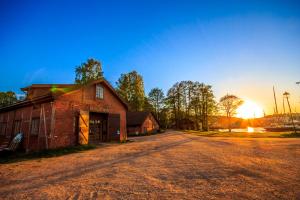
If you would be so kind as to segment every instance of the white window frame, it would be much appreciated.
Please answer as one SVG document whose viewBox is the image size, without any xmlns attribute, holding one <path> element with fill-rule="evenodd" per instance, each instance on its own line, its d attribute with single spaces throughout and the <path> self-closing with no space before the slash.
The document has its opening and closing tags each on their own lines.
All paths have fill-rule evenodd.
<svg viewBox="0 0 300 200">
<path fill-rule="evenodd" d="M 96 84 L 96 99 L 103 99 L 104 97 L 104 89 L 102 85 L 98 84 Z"/>
</svg>

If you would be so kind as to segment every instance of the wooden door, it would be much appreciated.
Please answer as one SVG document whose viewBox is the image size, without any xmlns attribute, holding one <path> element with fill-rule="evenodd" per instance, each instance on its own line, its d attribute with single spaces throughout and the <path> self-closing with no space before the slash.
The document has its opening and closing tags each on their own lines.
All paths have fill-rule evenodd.
<svg viewBox="0 0 300 200">
<path fill-rule="evenodd" d="M 88 144 L 89 130 L 89 112 L 87 111 L 83 111 L 81 110 L 79 114 L 79 134 L 78 138 L 79 140 L 79 144 L 83 145 L 84 144 Z"/>
<path fill-rule="evenodd" d="M 102 125 L 101 123 L 102 127 L 101 125 L 102 137 L 102 142 L 108 142 L 109 141 L 108 134 L 107 125 L 108 121 L 106 116 L 106 119 L 102 120 Z"/>
<path fill-rule="evenodd" d="M 90 116 L 89 127 L 89 143 L 94 144 L 96 144 L 100 142 L 102 137 L 102 124 L 101 120 L 96 118 L 92 116 Z"/>
<path fill-rule="evenodd" d="M 112 140 L 120 140 L 120 114 L 109 114 L 108 118 L 109 130 L 109 139 Z"/>
</svg>

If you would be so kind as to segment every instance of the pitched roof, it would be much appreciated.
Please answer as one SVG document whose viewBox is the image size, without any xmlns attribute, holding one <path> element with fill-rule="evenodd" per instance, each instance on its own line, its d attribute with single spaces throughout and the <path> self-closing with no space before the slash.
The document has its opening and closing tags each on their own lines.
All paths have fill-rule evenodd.
<svg viewBox="0 0 300 200">
<path fill-rule="evenodd" d="M 53 101 L 54 99 L 52 95 L 43 95 L 45 96 L 40 96 L 32 99 L 22 100 L 24 101 L 19 101 L 13 104 L 3 107 L 0 108 L 0 113 L 3 112 L 26 106 L 32 105 L 40 103 L 49 102 Z"/>
<path fill-rule="evenodd" d="M 27 91 L 31 88 L 50 88 L 54 87 L 61 88 L 71 88 L 76 86 L 76 84 L 33 84 L 31 85 L 20 89 L 23 91 Z"/>
<path fill-rule="evenodd" d="M 124 99 L 118 94 L 114 88 L 107 80 L 103 78 L 103 79 L 96 80 L 90 83 L 89 85 L 94 84 L 100 83 L 104 83 L 111 91 L 121 102 L 126 108 L 127 109 L 128 109 L 128 105 Z"/>
<path fill-rule="evenodd" d="M 158 122 L 154 116 L 151 112 L 142 111 L 140 112 L 127 112 L 127 126 L 141 126 L 149 115 L 151 114 L 153 117 L 157 122 L 158 124 Z"/>
<path fill-rule="evenodd" d="M 86 85 L 70 84 L 33 84 L 24 88 L 21 88 L 22 91 L 27 91 L 31 88 L 54 88 L 52 87 L 59 88 L 68 88 L 70 92 L 71 91 L 76 90 L 80 88 L 94 84 L 101 83 L 105 84 L 110 90 L 120 101 L 126 108 L 127 109 L 128 109 L 128 105 L 127 104 L 119 95 L 115 90 L 111 84 L 105 79 L 104 78 L 102 79 L 96 80 L 91 82 Z M 49 99 L 53 100 L 55 97 L 56 96 L 62 95 L 65 93 L 58 93 L 56 94 L 52 93 L 47 95 L 37 97 L 33 99 L 29 99 L 22 101 L 20 101 L 14 104 L 1 108 L 0 107 L 0 112 L 18 107 L 27 106 L 25 105 L 31 104 L 37 100 L 44 99 Z"/>
</svg>

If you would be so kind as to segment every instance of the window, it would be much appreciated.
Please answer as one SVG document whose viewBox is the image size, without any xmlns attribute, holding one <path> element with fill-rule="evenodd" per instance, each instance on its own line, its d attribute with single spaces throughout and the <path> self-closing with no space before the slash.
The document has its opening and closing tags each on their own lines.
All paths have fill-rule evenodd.
<svg viewBox="0 0 300 200">
<path fill-rule="evenodd" d="M 16 134 L 20 132 L 20 128 L 21 122 L 20 120 L 16 120 L 15 122 L 14 120 L 14 132 L 12 133 Z"/>
<path fill-rule="evenodd" d="M 96 84 L 96 98 L 101 99 L 103 99 L 103 87 L 102 86 L 98 84 L 97 86 Z"/>
<path fill-rule="evenodd" d="M 39 131 L 39 126 L 40 122 L 39 118 L 33 118 L 31 124 L 31 135 L 38 135 Z"/>
</svg>

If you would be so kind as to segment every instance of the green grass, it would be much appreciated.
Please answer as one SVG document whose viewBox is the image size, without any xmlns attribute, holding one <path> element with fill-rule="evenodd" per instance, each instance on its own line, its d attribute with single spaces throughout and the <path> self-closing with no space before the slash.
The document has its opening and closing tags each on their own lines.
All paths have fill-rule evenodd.
<svg viewBox="0 0 300 200">
<path fill-rule="evenodd" d="M 78 146 L 62 148 L 48 150 L 44 150 L 39 152 L 26 153 L 22 152 L 18 152 L 8 153 L 0 156 L 0 164 L 7 163 L 11 163 L 23 161 L 28 160 L 38 159 L 45 158 L 55 157 L 69 154 L 76 153 L 93 149 L 97 148 L 96 147 L 95 145 L 82 145 Z"/>
<path fill-rule="evenodd" d="M 191 134 L 199 136 L 212 137 L 228 137 L 247 138 L 298 138 L 300 137 L 300 133 L 295 134 L 294 132 L 255 132 L 251 133 L 245 132 L 226 132 L 210 131 L 206 132 L 189 130 L 185 130 L 184 132 L 188 134 Z"/>
</svg>

